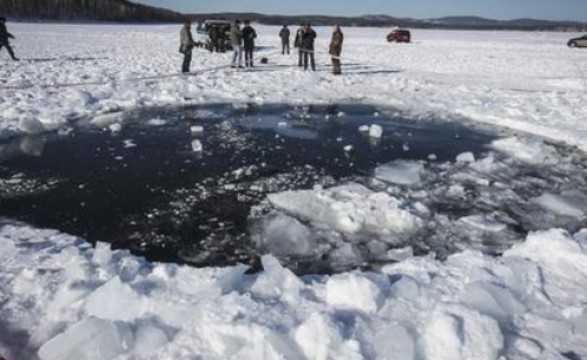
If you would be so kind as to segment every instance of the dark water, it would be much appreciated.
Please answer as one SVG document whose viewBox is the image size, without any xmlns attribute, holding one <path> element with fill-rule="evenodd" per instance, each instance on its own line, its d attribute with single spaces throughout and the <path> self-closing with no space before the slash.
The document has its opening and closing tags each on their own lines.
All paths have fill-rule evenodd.
<svg viewBox="0 0 587 360">
<path fill-rule="evenodd" d="M 491 134 L 472 130 L 461 125 L 442 122 L 415 122 L 377 112 L 374 107 L 355 105 L 331 106 L 245 106 L 216 105 L 190 108 L 153 110 L 126 114 L 121 131 L 115 133 L 88 125 L 79 126 L 68 133 L 10 139 L 0 144 L 0 216 L 21 220 L 39 227 L 55 228 L 94 241 L 107 241 L 121 248 L 128 248 L 153 260 L 185 262 L 200 266 L 233 264 L 239 262 L 254 264 L 258 256 L 248 239 L 248 219 L 252 208 L 272 192 L 311 188 L 317 184 L 328 186 L 347 178 L 368 174 L 376 166 L 397 159 L 428 159 L 429 154 L 435 154 L 438 162 L 452 160 L 460 153 L 471 150 L 478 156 L 494 138 Z M 382 139 L 374 141 L 358 130 L 359 125 L 380 124 L 384 130 Z M 203 145 L 203 153 L 193 152 L 193 139 L 199 139 Z M 161 126 L 148 125 L 147 121 L 156 117 L 166 122 Z M 189 129 L 197 124 L 203 126 L 204 133 L 194 135 Z M 350 153 L 343 150 L 348 144 L 354 147 Z"/>
</svg>

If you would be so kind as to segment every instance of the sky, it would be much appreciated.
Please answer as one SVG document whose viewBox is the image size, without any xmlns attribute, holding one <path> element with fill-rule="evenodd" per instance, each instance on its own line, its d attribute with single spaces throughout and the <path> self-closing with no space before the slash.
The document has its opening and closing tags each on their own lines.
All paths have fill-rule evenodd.
<svg viewBox="0 0 587 360">
<path fill-rule="evenodd" d="M 216 12 L 256 12 L 268 14 L 277 14 L 300 15 L 309 14 L 346 15 L 384 14 L 399 17 L 409 17 L 421 19 L 449 16 L 469 15 L 504 20 L 523 18 L 530 18 L 550 20 L 566 20 L 587 21 L 587 0 L 352 0 L 249 0 L 245 1 L 239 0 L 133 0 L 138 2 L 190 13 Z"/>
</svg>

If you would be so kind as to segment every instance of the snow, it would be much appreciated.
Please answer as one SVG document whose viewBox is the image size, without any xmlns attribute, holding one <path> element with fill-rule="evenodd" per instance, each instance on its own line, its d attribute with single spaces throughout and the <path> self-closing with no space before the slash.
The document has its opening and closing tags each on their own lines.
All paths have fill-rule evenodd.
<svg viewBox="0 0 587 360">
<path fill-rule="evenodd" d="M 464 153 L 448 164 L 400 161 L 379 165 L 373 174 L 379 190 L 352 181 L 336 187 L 273 193 L 266 200 L 274 211 L 263 219 L 253 241 L 273 255 L 261 256 L 262 271 L 253 274 L 245 265 L 201 269 L 175 264 L 153 263 L 102 243 L 93 246 L 78 237 L 0 219 L 0 358 L 52 360 L 79 359 L 389 359 L 566 359 L 565 353 L 587 358 L 587 227 L 587 197 L 582 179 L 529 177 L 513 163 L 583 174 L 577 157 L 563 157 L 553 145 L 528 133 L 587 150 L 587 131 L 585 127 L 587 91 L 577 69 L 587 61 L 587 53 L 567 49 L 564 45 L 573 34 L 551 33 L 414 30 L 415 44 L 400 46 L 382 42 L 385 29 L 345 29 L 345 62 L 343 77 L 331 76 L 325 64 L 329 28 L 318 28 L 318 73 L 304 72 L 292 66 L 296 59 L 272 54 L 279 45 L 276 27 L 258 26 L 260 55 L 270 57 L 273 64 L 254 72 L 229 70 L 229 54 L 215 55 L 197 51 L 194 57 L 195 76 L 179 76 L 177 46 L 178 26 L 11 24 L 21 63 L 5 62 L 0 70 L 0 138 L 16 132 L 35 134 L 59 129 L 65 135 L 74 122 L 86 120 L 107 131 L 122 132 L 128 113 L 136 108 L 230 102 L 236 109 L 247 103 L 328 104 L 362 102 L 393 109 L 408 118 L 486 122 L 516 130 L 519 134 L 494 141 L 487 157 Z M 521 219 L 542 229 L 510 243 L 509 218 L 498 212 L 466 214 L 452 219 L 437 213 L 430 198 L 453 204 L 471 201 L 512 206 Z M 386 265 L 332 275 L 298 276 L 273 257 L 326 256 L 332 264 L 362 263 L 365 251 L 380 255 Z M 416 234 L 433 241 L 460 243 L 450 233 L 472 239 L 464 249 L 439 261 L 433 255 L 418 256 L 403 242 Z M 499 239 L 512 246 L 497 257 L 481 253 L 484 241 Z M 29 138 L 18 146 L 27 154 L 39 154 L 45 143 Z M 381 138 L 382 128 L 364 124 L 359 131 Z M 447 230 L 431 240 L 427 229 L 444 226 Z M 23 186 L 18 176 L 1 182 L 2 186 Z M 296 130 L 278 119 L 275 125 L 284 133 Z M 148 125 L 163 126 L 168 122 L 159 118 L 146 121 Z M 192 150 L 203 152 L 202 140 L 192 140 Z M 132 139 L 122 140 L 127 149 L 136 146 Z M 202 125 L 193 125 L 189 132 L 202 133 Z M 571 223 L 574 233 L 556 228 Z M 401 147 L 406 152 L 417 145 L 406 143 Z M 543 190 L 549 180 L 557 184 Z"/>
<path fill-rule="evenodd" d="M 395 108 L 408 117 L 425 118 L 433 114 L 435 118 L 466 119 L 494 124 L 540 135 L 587 149 L 587 131 L 585 127 L 587 90 L 582 79 L 587 53 L 566 48 L 566 41 L 577 34 L 567 33 L 413 30 L 414 44 L 407 46 L 385 43 L 384 38 L 388 28 L 346 28 L 342 78 L 329 74 L 327 49 L 331 31 L 330 27 L 318 27 L 317 50 L 318 73 L 305 72 L 294 66 L 296 55 L 282 56 L 274 51 L 279 48 L 278 27 L 257 26 L 258 42 L 262 48 L 256 56 L 270 58 L 270 64 L 255 71 L 234 71 L 228 67 L 230 54 L 212 55 L 202 50 L 195 51 L 192 69 L 198 74 L 191 76 L 180 76 L 181 55 L 177 51 L 179 25 L 132 25 L 30 24 L 12 23 L 9 30 L 18 37 L 14 41 L 21 63 L 4 62 L 0 74 L 0 131 L 18 131 L 21 120 L 35 123 L 34 132 L 40 131 L 39 124 L 48 129 L 64 126 L 73 119 L 90 118 L 137 108 L 206 103 L 313 103 L 332 104 L 355 101 Z M 74 86 L 55 87 L 68 84 L 79 84 Z"/>
<path fill-rule="evenodd" d="M 21 336 L 27 347 L 38 350 L 42 360 L 76 359 L 189 358 L 195 354 L 208 358 L 278 359 L 386 358 L 393 349 L 401 359 L 498 359 L 501 355 L 511 359 L 564 359 L 560 353 L 573 352 L 580 356 L 587 356 L 587 339 L 585 310 L 587 278 L 587 229 L 574 235 L 558 230 L 533 233 L 498 259 L 472 250 L 453 255 L 443 262 L 427 257 L 410 257 L 398 263 L 383 267 L 380 272 L 353 272 L 334 275 L 298 277 L 269 255 L 262 259 L 264 271 L 248 275 L 244 266 L 198 269 L 180 265 L 150 263 L 121 250 L 112 251 L 108 245 L 99 244 L 94 248 L 77 238 L 54 231 L 33 229 L 25 225 L 4 223 L 0 230 L 0 277 L 4 331 L 0 336 L 0 354 L 16 359 L 21 350 L 12 336 Z"/>
</svg>

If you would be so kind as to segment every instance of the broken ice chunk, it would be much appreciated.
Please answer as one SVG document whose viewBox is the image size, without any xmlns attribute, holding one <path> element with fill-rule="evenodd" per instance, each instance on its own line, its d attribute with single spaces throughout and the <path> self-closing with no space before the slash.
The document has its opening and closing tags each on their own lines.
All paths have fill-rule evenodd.
<svg viewBox="0 0 587 360">
<path fill-rule="evenodd" d="M 473 153 L 471 152 L 466 152 L 459 154 L 456 158 L 456 162 L 459 163 L 463 164 L 468 163 L 474 163 L 475 161 L 475 157 Z"/>
<path fill-rule="evenodd" d="M 149 119 L 151 120 L 147 121 L 147 125 L 154 126 L 162 126 L 166 124 L 166 121 L 162 119 L 158 118 L 154 118 L 156 119 Z"/>
<path fill-rule="evenodd" d="M 421 174 L 424 170 L 423 164 L 419 162 L 398 160 L 378 167 L 375 170 L 375 177 L 380 180 L 402 185 L 410 185 L 418 183 L 421 181 Z"/>
<path fill-rule="evenodd" d="M 382 127 L 376 124 L 373 124 L 369 129 L 369 136 L 375 138 L 381 138 L 382 136 L 383 131 Z"/>
<path fill-rule="evenodd" d="M 135 141 L 131 139 L 127 139 L 123 141 L 124 147 L 125 148 L 130 148 L 138 146 L 133 142 Z"/>
<path fill-rule="evenodd" d="M 546 193 L 536 198 L 532 199 L 532 201 L 547 210 L 563 216 L 569 216 L 579 218 L 583 217 L 587 215 L 587 196 L 578 191 L 571 192 L 566 192 L 560 195 L 550 193 Z"/>
<path fill-rule="evenodd" d="M 199 125 L 195 125 L 190 127 L 190 130 L 192 134 L 199 134 L 204 132 L 204 127 Z"/>
<path fill-rule="evenodd" d="M 119 123 L 115 123 L 110 125 L 109 126 L 109 130 L 114 133 L 116 132 L 120 132 L 122 129 L 122 125 Z"/>
<path fill-rule="evenodd" d="M 200 140 L 196 140 L 192 141 L 191 145 L 194 152 L 202 152 L 203 150 L 203 146 Z"/>
<path fill-rule="evenodd" d="M 68 359 L 91 360 L 112 359 L 123 354 L 132 346 L 133 336 L 132 332 L 129 327 L 122 323 L 116 323 L 95 318 L 89 317 L 80 322 L 54 338 L 41 347 L 39 355 L 42 360 L 55 360 Z"/>
</svg>

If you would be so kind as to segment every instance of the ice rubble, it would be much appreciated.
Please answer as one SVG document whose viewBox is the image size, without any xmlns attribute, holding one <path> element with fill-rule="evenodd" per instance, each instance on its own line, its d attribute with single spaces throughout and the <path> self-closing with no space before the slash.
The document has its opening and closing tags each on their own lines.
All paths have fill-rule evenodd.
<svg viewBox="0 0 587 360">
<path fill-rule="evenodd" d="M 199 269 L 172 264 L 149 263 L 124 251 L 112 251 L 108 245 L 99 244 L 94 248 L 79 239 L 53 231 L 33 229 L 25 225 L 4 223 L 0 230 L 0 318 L 4 324 L 0 337 L 0 354 L 15 359 L 20 352 L 11 336 L 21 336 L 27 347 L 38 350 L 41 360 L 90 359 L 188 359 L 196 357 L 208 359 L 464 359 L 565 359 L 564 354 L 587 356 L 587 292 L 587 228 L 573 235 L 561 230 L 550 230 L 530 234 L 525 241 L 496 259 L 472 250 L 456 254 L 441 262 L 429 257 L 414 257 L 383 268 L 379 273 L 351 272 L 338 275 L 297 277 L 271 256 L 263 257 L 264 272 L 248 276 L 244 266 Z"/>
<path fill-rule="evenodd" d="M 465 249 L 475 249 L 492 254 L 500 254 L 513 244 L 521 242 L 528 232 L 559 227 L 575 231 L 583 227 L 587 220 L 587 195 L 579 189 L 587 189 L 587 168 L 582 164 L 581 155 L 555 148 L 539 140 L 517 137 L 495 140 L 491 147 L 500 148 L 499 152 L 490 152 L 476 159 L 471 153 L 462 153 L 452 162 L 441 163 L 406 160 L 397 160 L 375 167 L 372 177 L 325 189 L 299 190 L 270 194 L 267 199 L 269 214 L 261 220 L 261 231 L 253 231 L 257 246 L 280 257 L 289 266 L 299 271 L 308 264 L 299 261 L 306 260 L 339 271 L 350 268 L 405 259 L 410 254 L 434 253 L 440 258 Z M 533 159 L 543 159 L 550 155 L 554 162 L 547 164 L 542 160 L 529 164 L 526 157 L 510 157 L 525 144 L 531 144 Z M 397 249 L 406 248 L 398 254 Z"/>
</svg>

